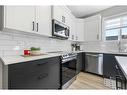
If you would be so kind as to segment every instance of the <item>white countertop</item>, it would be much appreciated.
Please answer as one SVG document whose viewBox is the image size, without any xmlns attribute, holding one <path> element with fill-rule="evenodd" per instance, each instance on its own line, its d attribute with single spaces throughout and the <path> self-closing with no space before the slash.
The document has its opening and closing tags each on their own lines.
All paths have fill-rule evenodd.
<svg viewBox="0 0 127 95">
<path fill-rule="evenodd" d="M 46 53 L 46 55 L 37 56 L 27 57 L 23 57 L 19 55 L 15 56 L 7 56 L 1 57 L 2 62 L 3 60 L 4 65 L 7 65 L 17 63 L 30 61 L 35 60 L 47 58 L 58 56 L 61 56 L 62 53 Z M 97 51 L 74 51 L 72 52 L 74 53 L 88 52 L 91 53 L 103 53 L 116 54 L 122 54 L 127 55 L 127 53 L 111 52 Z M 65 52 L 69 52 L 68 53 L 73 51 L 71 51 L 67 51 Z"/>
<path fill-rule="evenodd" d="M 99 53 L 112 54 L 118 54 L 123 55 L 127 55 L 127 52 L 120 52 L 108 51 L 85 51 L 83 52 L 94 53 Z"/>
<path fill-rule="evenodd" d="M 9 56 L 1 57 L 1 59 L 4 64 L 4 65 L 8 65 L 16 63 L 24 62 L 36 60 L 40 59 L 49 58 L 53 57 L 60 56 L 60 54 L 52 53 L 54 54 L 48 54 L 37 56 L 25 57 L 18 55 L 20 56 L 16 55 L 18 56 Z"/>
<path fill-rule="evenodd" d="M 19 55 L 15 56 L 8 56 L 0 57 L 4 65 L 8 65 L 17 63 L 31 61 L 41 59 L 49 58 L 53 57 L 60 56 L 63 54 L 61 53 L 45 53 L 47 54 L 43 53 L 46 55 L 34 56 L 28 57 L 24 57 Z M 84 51 L 75 51 L 72 53 L 79 53 Z M 69 52 L 73 52 L 71 51 L 65 51 L 69 53 Z"/>
<path fill-rule="evenodd" d="M 125 76 L 127 79 L 127 57 L 125 56 L 115 56 L 116 59 L 119 64 L 119 65 Z"/>
</svg>

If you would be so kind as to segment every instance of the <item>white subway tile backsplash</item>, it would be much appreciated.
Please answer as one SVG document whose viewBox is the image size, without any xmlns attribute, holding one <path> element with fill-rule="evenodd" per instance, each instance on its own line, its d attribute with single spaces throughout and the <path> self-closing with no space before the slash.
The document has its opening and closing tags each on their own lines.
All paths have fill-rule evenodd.
<svg viewBox="0 0 127 95">
<path fill-rule="evenodd" d="M 12 50 L 7 50 L 3 52 L 3 56 L 7 56 L 16 55 L 20 55 L 24 54 L 20 51 Z"/>
<path fill-rule="evenodd" d="M 7 33 L 0 31 L 0 40 L 9 40 L 13 39 L 13 36 Z"/>
<path fill-rule="evenodd" d="M 0 40 L 0 46 L 13 46 L 17 44 L 17 41 L 11 40 L 6 40 L 8 39 L 5 40 L 1 39 L 3 40 Z"/>
<path fill-rule="evenodd" d="M 16 34 L 13 32 L 8 33 L 10 32 L 5 33 L 7 32 L 1 32 L 0 30 L 0 56 L 13 55 L 19 55 L 23 54 L 23 50 L 26 49 L 30 49 L 30 47 L 40 47 L 42 52 L 60 51 L 70 51 L 71 49 L 71 41 L 63 40 L 54 39 L 41 36 L 35 35 L 34 34 L 32 35 L 19 33 Z M 106 51 L 111 52 L 109 51 L 114 52 L 118 52 L 118 43 L 117 41 L 115 42 L 88 42 L 82 43 L 83 48 L 84 46 L 83 50 L 88 51 L 101 51 L 105 52 Z M 127 49 L 127 41 L 122 41 L 122 48 Z"/>
<path fill-rule="evenodd" d="M 117 41 L 115 42 L 88 42 L 84 43 L 84 50 L 87 51 L 95 51 L 108 52 L 118 52 L 119 51 L 118 46 L 118 42 Z"/>
<path fill-rule="evenodd" d="M 40 47 L 42 52 L 58 51 L 64 51 L 67 50 L 65 51 L 69 50 L 70 52 L 71 48 L 71 42 L 66 40 L 65 42 L 65 40 L 61 40 L 49 38 L 45 37 L 32 34 L 32 35 L 21 33 L 7 32 L 1 32 L 0 30 L 0 56 L 15 55 L 19 55 L 23 54 L 23 50 L 26 49 L 30 49 L 30 47 Z"/>
<path fill-rule="evenodd" d="M 3 52 L 4 51 L 0 50 L 0 56 L 3 56 Z"/>
</svg>

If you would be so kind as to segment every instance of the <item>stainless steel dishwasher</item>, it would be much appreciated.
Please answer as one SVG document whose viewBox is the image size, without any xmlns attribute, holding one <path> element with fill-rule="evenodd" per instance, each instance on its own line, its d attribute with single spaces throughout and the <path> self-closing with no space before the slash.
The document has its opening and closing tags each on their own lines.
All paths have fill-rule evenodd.
<svg viewBox="0 0 127 95">
<path fill-rule="evenodd" d="M 87 53 L 86 54 L 85 58 L 86 56 L 85 60 L 86 60 L 85 64 L 85 71 L 89 72 L 100 75 L 103 75 L 103 54 Z"/>
</svg>

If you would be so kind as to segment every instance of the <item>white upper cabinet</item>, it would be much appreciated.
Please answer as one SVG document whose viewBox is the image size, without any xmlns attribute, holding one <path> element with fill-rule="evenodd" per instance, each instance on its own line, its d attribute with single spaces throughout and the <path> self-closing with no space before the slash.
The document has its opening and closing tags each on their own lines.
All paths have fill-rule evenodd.
<svg viewBox="0 0 127 95">
<path fill-rule="evenodd" d="M 65 6 L 53 6 L 52 9 L 52 18 L 67 25 L 68 25 L 68 23 L 69 15 L 71 11 Z"/>
<path fill-rule="evenodd" d="M 51 31 L 52 27 L 51 24 L 52 26 L 51 15 L 51 6 L 37 6 L 36 9 L 36 22 L 35 20 L 36 24 L 35 26 L 37 27 L 35 31 L 40 34 L 47 36 L 51 36 L 53 34 L 51 33 L 52 29 Z"/>
<path fill-rule="evenodd" d="M 53 6 L 53 12 L 52 16 L 54 16 L 52 18 L 57 20 L 62 23 L 67 24 L 65 25 L 69 26 L 70 29 L 69 40 L 73 41 L 83 41 L 83 38 L 81 37 L 78 37 L 82 35 L 80 32 L 81 32 L 84 30 L 80 31 L 82 29 L 79 29 L 83 27 L 82 26 L 84 27 L 84 25 L 80 25 L 81 24 L 83 24 L 79 21 L 77 25 L 76 22 L 77 24 L 76 19 L 77 19 L 66 6 Z M 78 28 L 79 32 L 79 33 L 76 32 L 76 28 Z M 79 40 L 77 39 L 79 38 Z M 77 26 L 79 27 L 76 27 Z"/>
<path fill-rule="evenodd" d="M 85 32 L 84 25 L 84 19 L 76 19 L 76 41 L 80 41 L 83 42 L 85 38 L 84 37 L 85 33 L 83 32 Z"/>
<path fill-rule="evenodd" d="M 85 21 L 85 36 L 84 34 L 85 38 L 85 41 L 97 41 L 101 40 L 101 15 L 99 14 L 100 15 L 95 15 L 91 17 L 86 18 Z"/>
<path fill-rule="evenodd" d="M 70 31 L 69 40 L 74 41 L 76 41 L 76 19 L 71 13 L 70 18 Z"/>
<path fill-rule="evenodd" d="M 63 21 L 62 18 L 63 15 L 64 17 L 64 11 L 62 7 L 63 6 L 53 6 L 52 9 L 53 7 L 52 11 L 52 15 L 53 17 L 52 18 L 61 22 Z"/>
<path fill-rule="evenodd" d="M 34 10 L 36 9 L 32 6 L 27 7 L 29 6 L 5 6 L 7 7 L 3 7 L 5 8 L 4 13 L 4 18 L 5 16 L 4 21 L 4 28 L 6 28 L 18 30 L 30 32 L 33 31 L 33 21 L 35 20 L 34 16 L 35 16 Z"/>
<path fill-rule="evenodd" d="M 71 14 L 70 23 L 71 21 L 70 30 L 70 35 L 69 40 L 73 41 L 77 41 L 82 42 L 84 41 L 84 31 L 85 33 L 84 26 L 84 19 L 79 19 L 72 15 Z"/>
<path fill-rule="evenodd" d="M 65 24 L 69 26 L 70 24 L 70 17 L 72 14 L 70 10 L 71 9 L 68 9 L 65 5 L 63 8 L 64 12 L 65 22 Z"/>
<path fill-rule="evenodd" d="M 4 28 L 14 29 L 16 30 L 28 32 L 33 33 L 39 34 L 47 36 L 51 36 L 51 6 L 39 6 L 41 7 L 37 6 L 38 7 L 32 6 L 5 6 L 5 14 L 4 18 L 5 16 L 5 21 Z"/>
</svg>

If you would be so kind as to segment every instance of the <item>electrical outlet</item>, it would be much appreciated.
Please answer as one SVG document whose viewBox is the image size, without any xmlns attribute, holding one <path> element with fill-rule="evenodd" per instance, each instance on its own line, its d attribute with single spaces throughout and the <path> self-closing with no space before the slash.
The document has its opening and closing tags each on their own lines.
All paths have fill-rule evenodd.
<svg viewBox="0 0 127 95">
<path fill-rule="evenodd" d="M 13 50 L 20 50 L 20 46 L 14 46 Z"/>
</svg>

